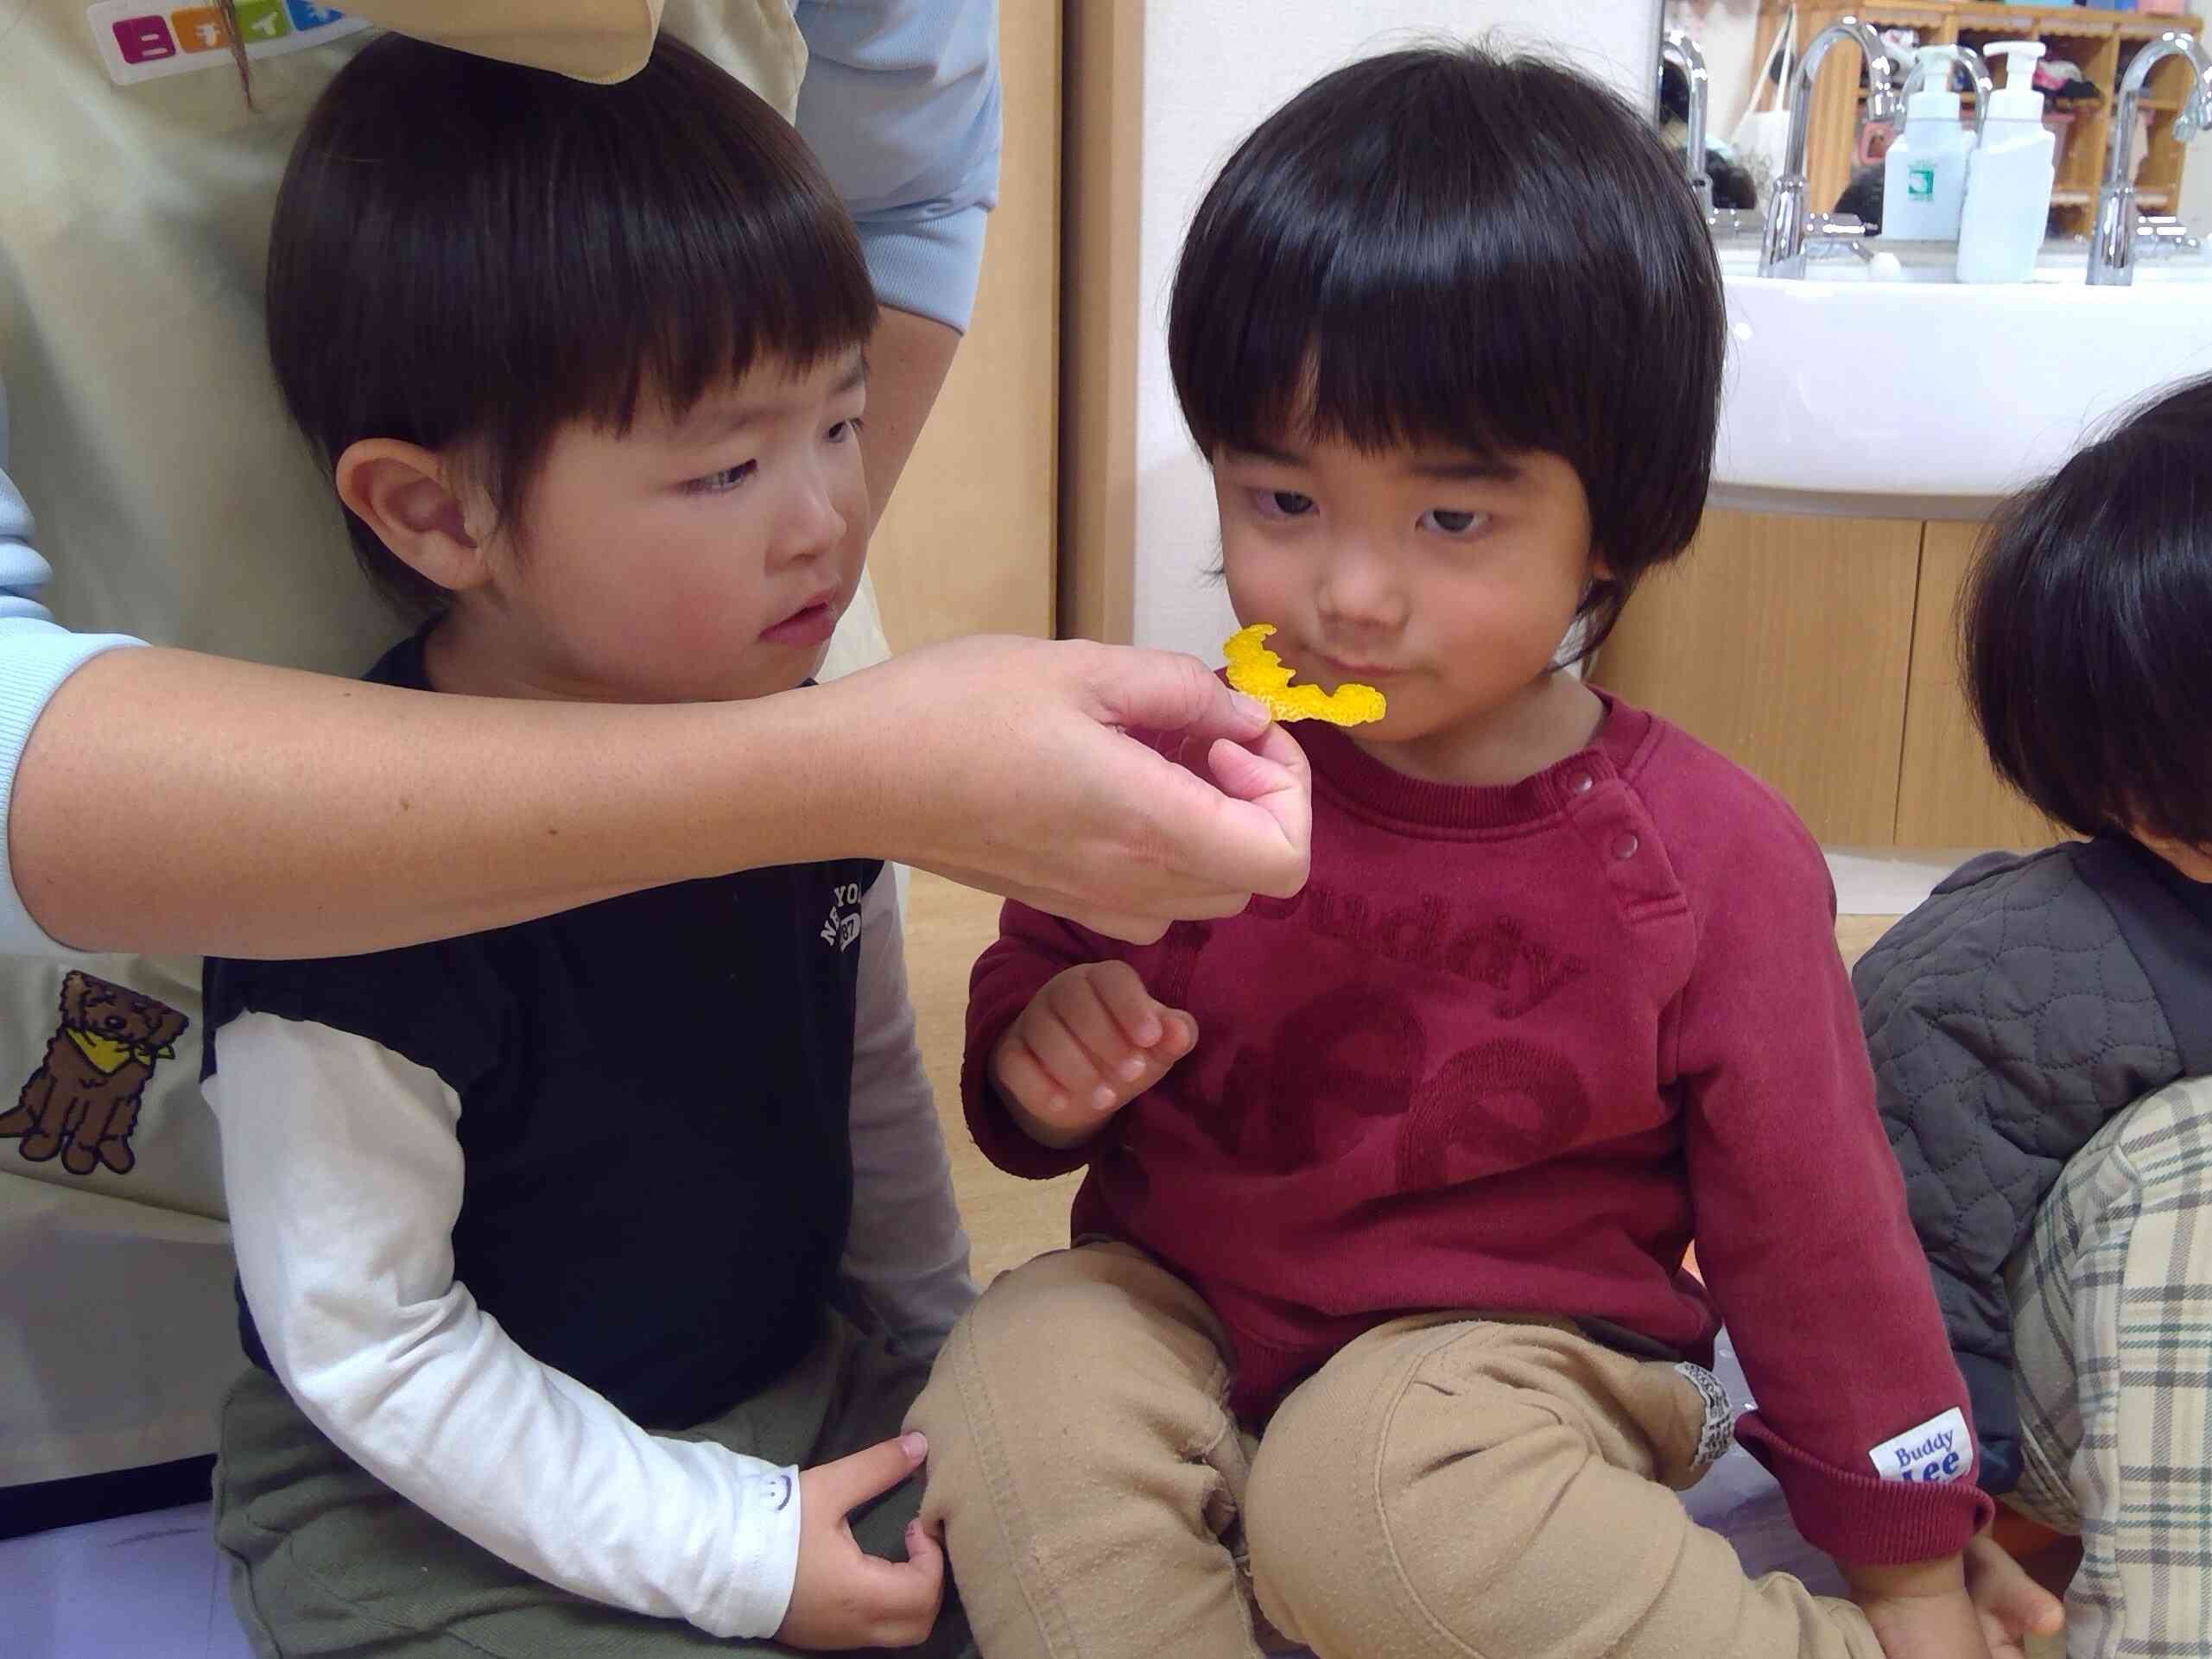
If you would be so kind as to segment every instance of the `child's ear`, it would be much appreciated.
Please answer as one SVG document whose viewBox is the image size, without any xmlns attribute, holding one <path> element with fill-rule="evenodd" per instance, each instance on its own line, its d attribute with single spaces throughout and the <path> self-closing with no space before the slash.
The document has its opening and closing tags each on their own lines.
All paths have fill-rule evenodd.
<svg viewBox="0 0 2212 1659">
<path fill-rule="evenodd" d="M 477 536 L 468 528 L 466 505 L 450 465 L 435 452 L 397 440 L 377 438 L 354 441 L 339 457 L 334 471 L 337 491 L 344 504 L 370 527 L 395 556 L 440 588 L 459 592 L 483 585 L 491 575 Z"/>
<path fill-rule="evenodd" d="M 1609 560 L 1601 549 L 1593 548 L 1589 569 L 1591 580 L 1609 582 L 1615 579 L 1615 573 Z"/>
</svg>

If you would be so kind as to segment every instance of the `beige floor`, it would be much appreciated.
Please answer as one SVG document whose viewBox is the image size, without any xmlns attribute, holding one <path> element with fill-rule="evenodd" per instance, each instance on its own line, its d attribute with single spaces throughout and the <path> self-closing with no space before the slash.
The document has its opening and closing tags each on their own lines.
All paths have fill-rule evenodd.
<svg viewBox="0 0 2212 1659">
<path fill-rule="evenodd" d="M 951 1157 L 956 1194 L 970 1236 L 978 1281 L 986 1283 L 998 1272 L 1067 1243 L 1067 1218 L 1079 1175 L 1047 1182 L 1022 1181 L 989 1165 L 967 1135 L 960 1103 L 959 1084 L 969 972 L 973 964 L 997 934 L 998 901 L 919 871 L 912 880 L 906 925 L 910 988 L 922 1048 Z"/>
</svg>

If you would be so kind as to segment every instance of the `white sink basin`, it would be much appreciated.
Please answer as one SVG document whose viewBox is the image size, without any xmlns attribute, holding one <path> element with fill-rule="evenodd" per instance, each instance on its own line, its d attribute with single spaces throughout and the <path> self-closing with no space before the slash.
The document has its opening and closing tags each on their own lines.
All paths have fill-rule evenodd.
<svg viewBox="0 0 2212 1659">
<path fill-rule="evenodd" d="M 2155 387 L 2212 370 L 2212 259 L 2145 261 L 2131 288 L 2088 288 L 2085 252 L 2049 254 L 2031 284 L 1967 287 L 1946 281 L 1948 261 L 1905 261 L 1903 270 L 1881 281 L 1856 256 L 1815 264 L 1815 280 L 1759 279 L 1755 249 L 1728 247 L 1722 253 L 1732 335 L 1712 499 L 1715 505 L 1755 510 L 1929 517 L 1983 517 L 1993 501 L 2060 464 L 2088 429 Z"/>
</svg>

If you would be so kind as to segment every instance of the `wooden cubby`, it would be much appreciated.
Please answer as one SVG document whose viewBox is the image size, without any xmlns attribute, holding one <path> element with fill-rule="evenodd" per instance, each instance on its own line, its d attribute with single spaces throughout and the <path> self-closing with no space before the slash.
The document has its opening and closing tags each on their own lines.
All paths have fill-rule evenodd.
<svg viewBox="0 0 2212 1659">
<path fill-rule="evenodd" d="M 2040 846 L 2060 839 L 2060 833 L 1999 780 L 1987 760 L 1960 682 L 1954 615 L 1959 592 L 1982 526 L 1964 522 L 1760 515 L 1711 509 L 1687 558 L 1653 573 L 1637 591 L 1589 672 L 1590 681 L 1672 720 L 1778 789 L 1820 840 L 1830 845 L 1915 850 Z"/>
<path fill-rule="evenodd" d="M 2137 50 L 2168 28 L 2201 33 L 2197 16 L 2114 12 L 2083 8 L 1898 1 L 1896 4 L 1797 6 L 1798 49 L 1838 18 L 1854 15 L 1876 27 L 1915 28 L 1924 44 L 1962 42 L 1984 53 L 1993 41 L 2022 39 L 2044 41 L 2051 58 L 2076 62 L 2104 97 L 2100 107 L 2077 111 L 2066 136 L 2053 198 L 2053 228 L 2058 234 L 2088 234 L 2094 222 L 2096 193 L 2110 142 L 2120 79 Z M 1825 62 L 1814 88 L 1809 149 L 1810 200 L 1814 211 L 1830 211 L 1850 179 L 1863 111 L 1866 79 L 1858 53 L 1840 47 Z M 2151 116 L 2148 150 L 2138 135 L 2138 203 L 2145 212 L 2170 212 L 2177 209 L 2184 152 L 2170 130 L 2189 85 L 2189 66 L 2177 58 L 2155 71 L 2140 108 Z M 1789 8 L 1782 0 L 1762 0 L 1756 64 L 1762 61 Z M 2002 82 L 2003 67 L 1993 62 L 1992 70 Z"/>
</svg>

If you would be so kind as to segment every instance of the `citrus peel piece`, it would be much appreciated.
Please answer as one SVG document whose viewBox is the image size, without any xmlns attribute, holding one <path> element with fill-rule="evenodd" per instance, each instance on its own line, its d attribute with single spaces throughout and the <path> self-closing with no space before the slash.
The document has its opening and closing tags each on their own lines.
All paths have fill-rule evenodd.
<svg viewBox="0 0 2212 1659">
<path fill-rule="evenodd" d="M 1329 693 L 1313 685 L 1291 685 L 1295 672 L 1263 643 L 1277 630 L 1271 624 L 1255 624 L 1231 636 L 1223 646 L 1229 686 L 1264 704 L 1279 722 L 1317 719 L 1339 726 L 1359 725 L 1383 719 L 1386 712 L 1385 698 L 1373 687 L 1348 681 Z"/>
</svg>

